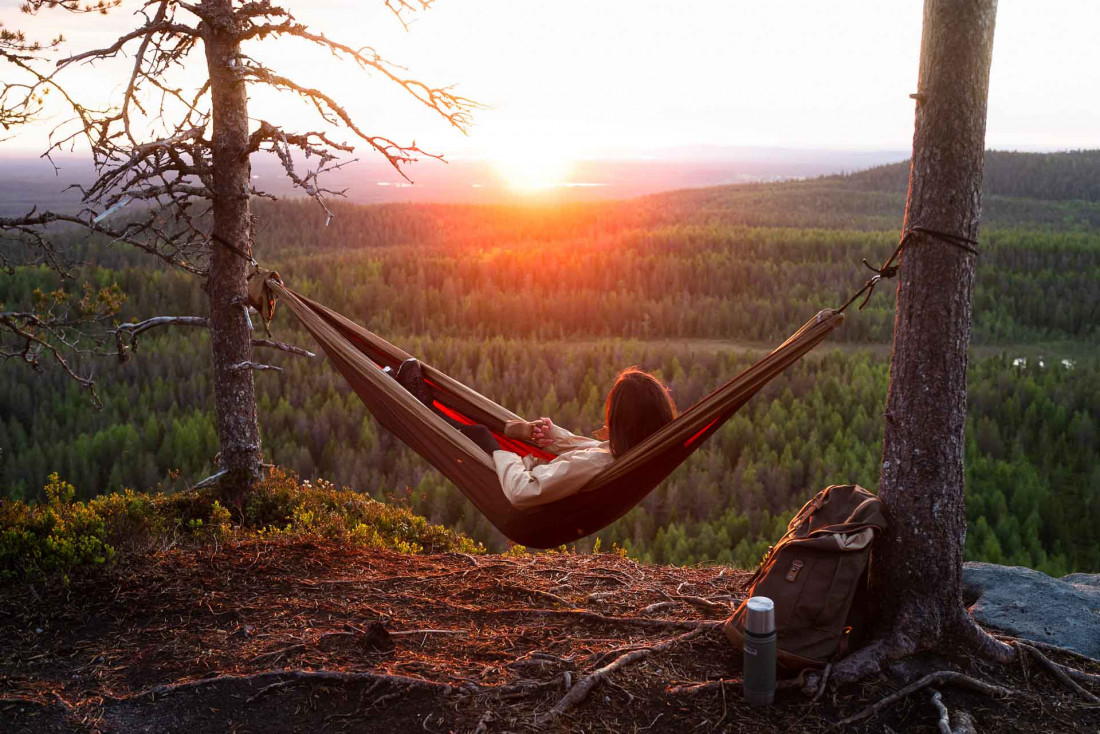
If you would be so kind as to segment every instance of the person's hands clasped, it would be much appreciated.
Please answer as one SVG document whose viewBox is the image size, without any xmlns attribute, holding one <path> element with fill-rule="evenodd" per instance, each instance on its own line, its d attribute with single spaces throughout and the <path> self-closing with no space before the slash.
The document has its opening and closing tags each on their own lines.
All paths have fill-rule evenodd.
<svg viewBox="0 0 1100 734">
<path fill-rule="evenodd" d="M 550 432 L 553 427 L 552 421 L 547 417 L 542 417 L 534 421 L 511 421 L 506 424 L 505 433 L 506 437 L 522 440 L 544 448 L 551 443 Z"/>
</svg>

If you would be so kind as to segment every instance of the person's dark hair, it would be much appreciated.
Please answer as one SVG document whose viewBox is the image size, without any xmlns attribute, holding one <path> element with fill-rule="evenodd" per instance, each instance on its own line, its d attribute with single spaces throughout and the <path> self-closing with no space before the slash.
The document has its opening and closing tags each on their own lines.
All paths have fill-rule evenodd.
<svg viewBox="0 0 1100 734">
<path fill-rule="evenodd" d="M 621 373 L 609 392 L 606 403 L 604 436 L 609 440 L 611 453 L 617 457 L 622 455 L 673 420 L 676 415 L 676 406 L 667 388 L 658 378 L 632 366 Z"/>
</svg>

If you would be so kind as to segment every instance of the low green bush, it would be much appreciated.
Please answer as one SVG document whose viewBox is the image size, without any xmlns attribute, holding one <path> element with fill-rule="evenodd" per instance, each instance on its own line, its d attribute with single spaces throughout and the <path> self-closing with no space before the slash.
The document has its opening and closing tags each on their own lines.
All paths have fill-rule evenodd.
<svg viewBox="0 0 1100 734">
<path fill-rule="evenodd" d="M 230 511 L 220 503 L 215 490 L 193 490 L 171 494 L 145 493 L 126 490 L 85 501 L 74 501 L 75 487 L 53 473 L 44 487 L 44 502 L 0 501 L 0 582 L 24 579 L 59 578 L 66 583 L 71 573 L 103 566 L 132 553 L 168 547 L 184 542 L 199 543 L 251 537 L 319 537 L 330 541 L 408 553 L 464 552 L 485 553 L 482 544 L 433 524 L 403 507 L 385 504 L 348 489 L 338 489 L 326 481 L 301 482 L 294 473 L 276 468 L 252 489 L 238 524 L 233 523 Z"/>
</svg>

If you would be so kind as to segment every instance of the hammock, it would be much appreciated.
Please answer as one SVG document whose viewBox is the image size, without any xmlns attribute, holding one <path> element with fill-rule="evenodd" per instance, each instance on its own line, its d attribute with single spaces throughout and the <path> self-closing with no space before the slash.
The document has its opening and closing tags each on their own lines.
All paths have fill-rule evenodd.
<svg viewBox="0 0 1100 734">
<path fill-rule="evenodd" d="M 320 304 L 287 289 L 275 276 L 264 283 L 273 294 L 278 295 L 315 339 L 377 420 L 453 482 L 490 522 L 512 541 L 532 548 L 549 548 L 571 542 L 611 524 L 637 504 L 767 383 L 823 341 L 843 320 L 843 314 L 829 309 L 820 312 L 772 352 L 682 413 L 672 422 L 617 459 L 576 494 L 533 508 L 518 509 L 509 502 L 501 487 L 491 458 L 471 440 L 456 430 L 382 371 L 385 366 L 396 368 L 411 356 L 373 333 Z M 504 423 L 520 417 L 425 363 L 422 368 L 438 410 L 465 424 L 485 424 L 504 449 L 549 460 L 555 457 L 538 447 L 504 437 Z"/>
</svg>

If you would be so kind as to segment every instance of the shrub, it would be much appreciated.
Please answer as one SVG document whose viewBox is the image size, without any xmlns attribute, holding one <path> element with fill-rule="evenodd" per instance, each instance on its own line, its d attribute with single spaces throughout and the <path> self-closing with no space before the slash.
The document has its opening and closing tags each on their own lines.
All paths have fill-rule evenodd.
<svg viewBox="0 0 1100 734">
<path fill-rule="evenodd" d="M 442 552 L 484 553 L 483 545 L 432 523 L 403 507 L 382 503 L 348 489 L 337 489 L 325 480 L 300 482 L 293 472 L 276 469 L 253 489 L 243 513 L 243 526 L 233 527 L 230 513 L 211 490 L 187 491 L 169 495 L 128 491 L 104 495 L 85 502 L 75 501 L 76 488 L 53 473 L 44 488 L 45 503 L 0 500 L 0 581 L 57 577 L 67 582 L 71 572 L 104 566 L 120 555 L 186 542 L 207 542 L 237 536 L 319 537 L 332 541 L 407 553 Z"/>
</svg>

